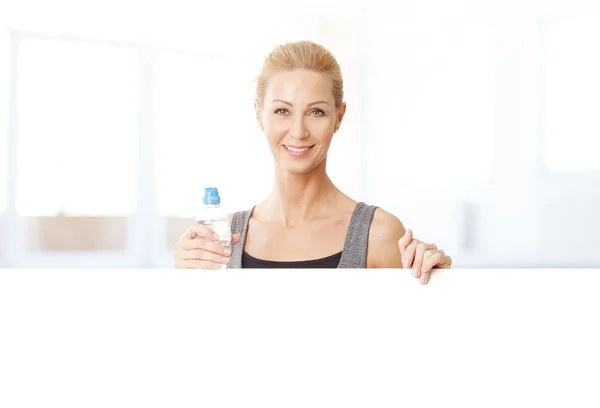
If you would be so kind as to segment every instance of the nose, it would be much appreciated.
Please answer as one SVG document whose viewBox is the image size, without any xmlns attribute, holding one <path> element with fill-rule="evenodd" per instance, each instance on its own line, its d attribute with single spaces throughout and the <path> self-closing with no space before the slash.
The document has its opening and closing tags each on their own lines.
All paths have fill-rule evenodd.
<svg viewBox="0 0 600 408">
<path fill-rule="evenodd" d="M 299 115 L 294 117 L 289 131 L 289 135 L 293 138 L 297 140 L 301 140 L 309 137 L 310 133 L 304 122 L 305 117 L 303 115 Z"/>
</svg>

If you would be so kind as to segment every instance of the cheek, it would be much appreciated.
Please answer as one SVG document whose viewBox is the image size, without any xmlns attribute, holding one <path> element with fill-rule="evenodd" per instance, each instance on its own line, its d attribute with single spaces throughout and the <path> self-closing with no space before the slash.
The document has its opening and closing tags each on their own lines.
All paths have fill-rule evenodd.
<svg viewBox="0 0 600 408">
<path fill-rule="evenodd" d="M 334 124 L 328 120 L 320 120 L 314 120 L 310 125 L 309 129 L 312 136 L 318 139 L 322 142 L 328 144 L 331 140 L 333 136 L 333 130 Z"/>
<path fill-rule="evenodd" d="M 275 138 L 279 138 L 286 135 L 289 130 L 288 122 L 283 119 L 279 118 L 270 118 L 263 121 L 264 125 L 264 131 L 269 139 Z"/>
<path fill-rule="evenodd" d="M 277 143 L 283 139 L 287 133 L 287 130 L 280 125 L 282 124 L 270 123 L 265 123 L 264 130 L 264 134 L 266 135 L 267 139 L 270 143 Z"/>
</svg>

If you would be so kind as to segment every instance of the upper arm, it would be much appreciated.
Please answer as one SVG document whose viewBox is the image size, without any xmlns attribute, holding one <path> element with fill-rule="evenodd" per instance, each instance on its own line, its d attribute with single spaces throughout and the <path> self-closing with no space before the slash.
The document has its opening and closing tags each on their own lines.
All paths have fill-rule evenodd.
<svg viewBox="0 0 600 408">
<path fill-rule="evenodd" d="M 370 229 L 368 242 L 367 257 L 367 268 L 403 268 L 401 254 L 398 245 L 398 241 L 405 233 L 405 229 L 401 221 L 395 216 L 379 208 L 377 208 L 374 214 Z"/>
</svg>

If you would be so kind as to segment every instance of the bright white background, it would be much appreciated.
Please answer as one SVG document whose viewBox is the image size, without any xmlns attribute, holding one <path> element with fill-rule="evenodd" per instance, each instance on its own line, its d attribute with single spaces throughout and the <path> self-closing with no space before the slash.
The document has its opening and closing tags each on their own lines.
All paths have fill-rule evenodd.
<svg viewBox="0 0 600 408">
<path fill-rule="evenodd" d="M 0 405 L 4 408 L 48 406 L 73 407 L 411 407 L 599 407 L 600 399 L 598 387 L 600 359 L 598 323 L 600 270 L 457 269 L 434 273 L 428 285 L 421 285 L 405 270 L 328 270 L 199 272 L 179 270 L 0 270 Z"/>
<path fill-rule="evenodd" d="M 600 47 L 600 15 L 594 1 L 483 1 L 311 1 L 296 5 L 264 0 L 237 4 L 197 1 L 142 2 L 138 1 L 22 1 L 0 2 L 0 265 L 8 267 L 121 266 L 169 266 L 171 241 L 198 209 L 204 186 L 219 186 L 225 207 L 231 211 L 247 209 L 270 191 L 272 165 L 266 144 L 254 123 L 251 85 L 263 59 L 275 44 L 307 38 L 327 46 L 340 61 L 346 82 L 347 118 L 332 147 L 328 168 L 336 184 L 356 199 L 377 205 L 397 215 L 421 239 L 434 242 L 451 254 L 457 267 L 587 267 L 600 265 L 600 158 Z M 84 217 L 123 223 L 123 228 L 61 227 L 61 222 Z M 86 250 L 75 250 L 78 241 L 99 234 L 106 246 L 91 242 Z M 44 233 L 40 219 L 61 221 Z M 66 244 L 52 244 L 59 235 Z"/>
</svg>

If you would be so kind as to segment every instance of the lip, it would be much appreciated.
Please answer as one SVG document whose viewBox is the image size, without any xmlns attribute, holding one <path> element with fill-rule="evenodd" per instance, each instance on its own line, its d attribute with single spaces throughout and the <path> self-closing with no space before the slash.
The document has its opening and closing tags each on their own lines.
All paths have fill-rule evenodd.
<svg viewBox="0 0 600 408">
<path fill-rule="evenodd" d="M 294 157 L 302 157 L 308 154 L 313 146 L 315 145 L 309 146 L 308 146 L 286 145 L 282 145 L 283 149 L 291 156 Z M 290 149 L 295 149 L 296 151 L 292 150 Z"/>
</svg>

